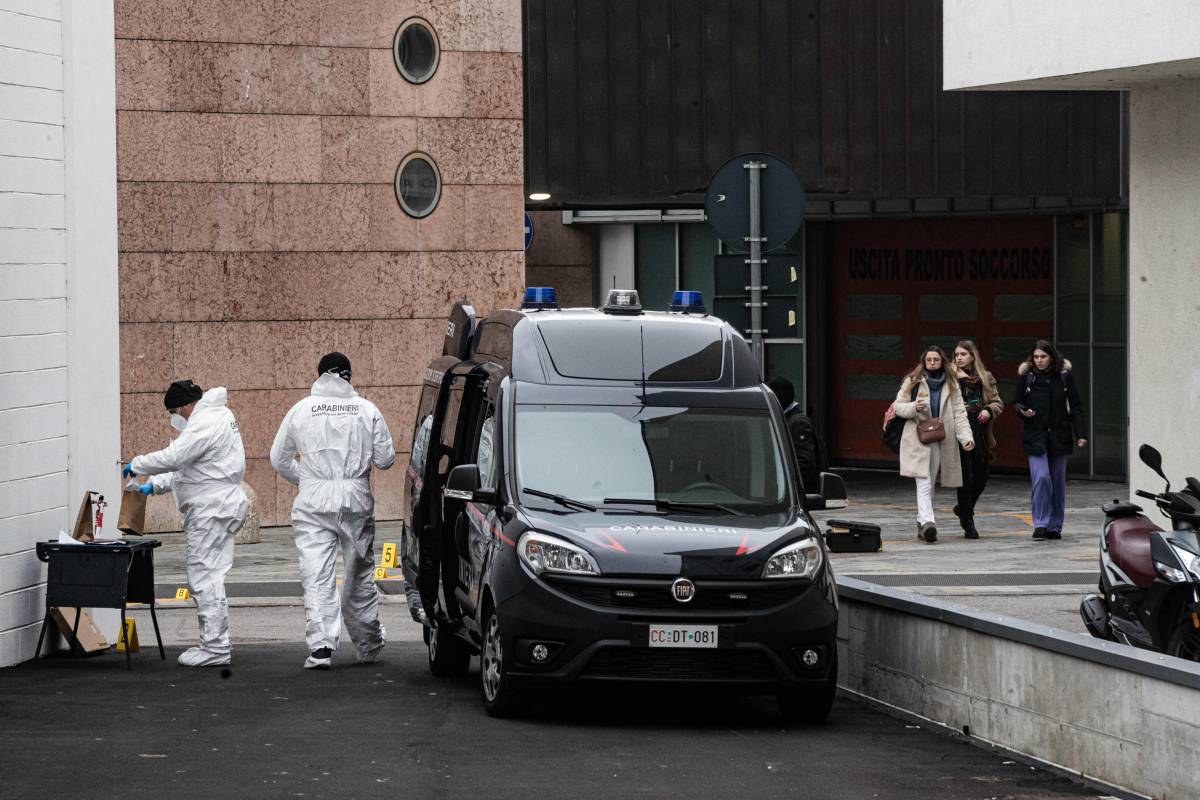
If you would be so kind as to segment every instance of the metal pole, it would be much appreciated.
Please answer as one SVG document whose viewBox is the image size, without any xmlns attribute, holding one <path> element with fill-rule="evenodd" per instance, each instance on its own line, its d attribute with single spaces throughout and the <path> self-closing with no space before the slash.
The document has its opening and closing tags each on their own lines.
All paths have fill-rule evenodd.
<svg viewBox="0 0 1200 800">
<path fill-rule="evenodd" d="M 749 181 L 750 235 L 746 238 L 750 247 L 750 258 L 746 261 L 750 266 L 750 327 L 752 349 L 759 366 L 760 373 L 765 379 L 765 367 L 763 339 L 765 331 L 762 323 L 763 293 L 762 278 L 762 249 L 761 172 L 768 165 L 757 161 L 752 161 L 743 165 L 748 171 Z"/>
</svg>

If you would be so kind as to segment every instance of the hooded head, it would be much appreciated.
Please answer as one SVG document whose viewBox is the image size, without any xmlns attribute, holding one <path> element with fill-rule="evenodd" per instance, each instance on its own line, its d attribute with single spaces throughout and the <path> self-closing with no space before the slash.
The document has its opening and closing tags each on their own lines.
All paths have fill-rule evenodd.
<svg viewBox="0 0 1200 800">
<path fill-rule="evenodd" d="M 793 385 L 788 379 L 781 376 L 775 376 L 767 384 L 778 400 L 783 410 L 787 410 L 795 400 L 795 393 Z"/>
<path fill-rule="evenodd" d="M 347 356 L 339 352 L 334 351 L 327 354 L 320 359 L 317 370 L 319 376 L 329 373 L 335 374 L 349 382 L 352 374 L 350 361 Z"/>
</svg>

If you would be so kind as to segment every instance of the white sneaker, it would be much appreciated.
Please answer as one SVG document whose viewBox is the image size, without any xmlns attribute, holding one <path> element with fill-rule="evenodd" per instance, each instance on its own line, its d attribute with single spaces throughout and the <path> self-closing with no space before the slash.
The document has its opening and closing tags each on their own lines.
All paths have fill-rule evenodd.
<svg viewBox="0 0 1200 800">
<path fill-rule="evenodd" d="M 231 653 L 220 654 L 209 651 L 201 647 L 192 647 L 180 654 L 177 660 L 179 665 L 186 666 L 223 666 L 231 664 Z"/>
<path fill-rule="evenodd" d="M 332 666 L 332 651 L 328 648 L 321 648 L 327 655 L 320 655 L 321 649 L 310 654 L 306 659 L 304 665 L 304 669 L 329 670 Z"/>
</svg>

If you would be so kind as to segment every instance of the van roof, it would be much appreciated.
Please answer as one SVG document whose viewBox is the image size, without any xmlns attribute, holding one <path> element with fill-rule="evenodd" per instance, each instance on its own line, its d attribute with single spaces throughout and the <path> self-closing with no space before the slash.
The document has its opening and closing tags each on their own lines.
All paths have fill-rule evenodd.
<svg viewBox="0 0 1200 800">
<path fill-rule="evenodd" d="M 634 315 L 615 315 L 591 308 L 493 313 L 479 323 L 484 331 L 490 321 L 500 322 L 512 331 L 513 378 L 539 383 L 566 384 L 609 382 L 629 382 L 712 388 L 756 387 L 760 382 L 758 368 L 746 341 L 724 321 L 716 317 L 649 311 Z M 521 358 L 535 350 L 540 369 L 534 375 L 533 359 Z"/>
</svg>

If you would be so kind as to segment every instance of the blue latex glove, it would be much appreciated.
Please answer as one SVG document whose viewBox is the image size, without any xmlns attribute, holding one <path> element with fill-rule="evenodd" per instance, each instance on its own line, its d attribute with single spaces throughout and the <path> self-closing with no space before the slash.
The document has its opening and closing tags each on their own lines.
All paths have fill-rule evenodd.
<svg viewBox="0 0 1200 800">
<path fill-rule="evenodd" d="M 149 483 L 139 485 L 138 490 L 141 494 L 149 496 L 153 494 L 153 486 Z"/>
<path fill-rule="evenodd" d="M 132 470 L 130 464 L 124 464 L 122 471 L 122 478 L 129 478 L 136 477 L 136 473 Z"/>
</svg>

